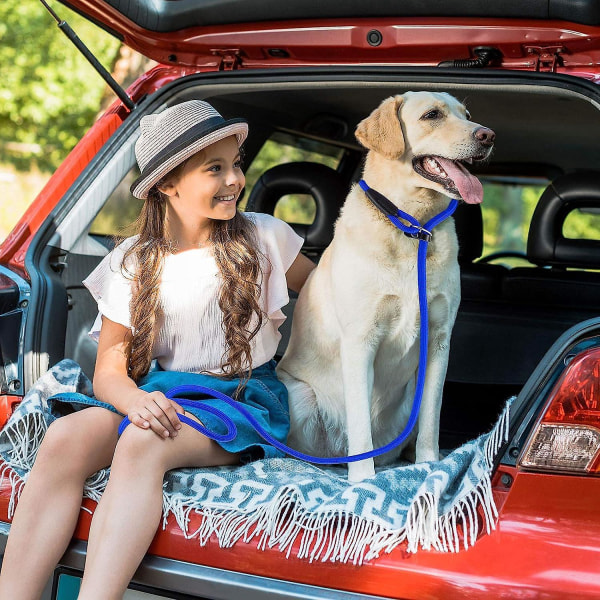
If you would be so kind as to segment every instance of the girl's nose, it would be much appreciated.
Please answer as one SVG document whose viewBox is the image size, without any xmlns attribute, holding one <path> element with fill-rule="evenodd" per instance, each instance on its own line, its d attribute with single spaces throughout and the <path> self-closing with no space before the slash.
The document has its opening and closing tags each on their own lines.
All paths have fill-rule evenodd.
<svg viewBox="0 0 600 600">
<path fill-rule="evenodd" d="M 228 186 L 237 185 L 241 183 L 242 186 L 245 181 L 245 177 L 242 171 L 238 169 L 230 169 L 227 176 L 226 182 Z"/>
</svg>

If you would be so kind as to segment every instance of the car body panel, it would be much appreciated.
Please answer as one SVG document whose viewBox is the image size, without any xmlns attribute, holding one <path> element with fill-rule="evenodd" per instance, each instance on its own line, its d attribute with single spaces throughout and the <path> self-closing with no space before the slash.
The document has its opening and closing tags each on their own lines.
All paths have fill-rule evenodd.
<svg viewBox="0 0 600 600">
<path fill-rule="evenodd" d="M 308 65 L 356 64 L 360 63 L 434 66 L 441 62 L 474 58 L 474 48 L 492 45 L 502 53 L 501 68 L 524 70 L 549 70 L 593 77 L 600 65 L 600 34 L 595 26 L 596 14 L 579 18 L 592 24 L 577 24 L 548 17 L 561 14 L 563 19 L 577 18 L 579 10 L 527 11 L 534 3 L 522 6 L 516 12 L 487 10 L 482 2 L 478 10 L 451 10 L 447 17 L 427 16 L 430 8 L 418 9 L 418 4 L 402 9 L 397 7 L 380 10 L 371 6 L 360 11 L 360 5 L 346 6 L 333 18 L 310 19 L 310 7 L 296 2 L 295 18 L 277 21 L 278 10 L 270 5 L 268 10 L 249 10 L 246 18 L 234 25 L 217 23 L 217 18 L 202 19 L 202 13 L 220 3 L 206 3 L 210 7 L 169 2 L 161 4 L 162 12 L 176 11 L 169 26 L 158 27 L 159 18 L 152 19 L 146 13 L 157 8 L 157 3 L 90 0 L 71 0 L 67 4 L 94 21 L 100 23 L 134 49 L 161 63 L 189 65 L 206 69 L 254 68 Z M 369 34 L 374 30 L 379 31 L 378 43 L 369 42 Z M 592 4 L 579 3 L 579 8 L 593 8 Z M 224 3 L 231 16 L 238 14 Z M 509 20 L 499 15 L 513 16 Z"/>
<path fill-rule="evenodd" d="M 405 545 L 360 566 L 326 562 L 307 563 L 294 557 L 296 545 L 289 559 L 276 548 L 259 550 L 257 541 L 239 542 L 232 548 L 220 548 L 214 537 L 201 548 L 196 539 L 186 539 L 171 516 L 165 530 L 158 531 L 148 555 L 214 568 L 368 596 L 415 600 L 427 597 L 477 600 L 511 598 L 584 599 L 600 597 L 600 576 L 598 572 L 600 523 L 597 517 L 597 499 L 600 494 L 600 478 L 577 477 L 531 474 L 503 467 L 495 474 L 494 491 L 500 514 L 496 530 L 481 536 L 472 548 L 455 553 L 420 551 L 414 554 L 407 553 Z M 76 540 L 86 540 L 95 503 L 85 499 L 75 536 Z M 6 477 L 0 489 L 0 518 L 5 522 L 10 496 L 10 486 Z M 191 530 L 200 517 L 191 514 Z"/>
<path fill-rule="evenodd" d="M 104 14 L 119 13 L 141 28 L 155 33 L 177 31 L 187 27 L 265 21 L 293 21 L 309 18 L 317 14 L 322 18 L 372 18 L 391 17 L 398 18 L 419 16 L 460 17 L 495 18 L 503 17 L 545 20 L 561 19 L 593 25 L 600 25 L 600 8 L 594 0 L 503 0 L 493 3 L 483 0 L 456 0 L 432 5 L 416 0 L 406 0 L 400 3 L 393 0 L 378 0 L 369 4 L 359 0 L 346 0 L 342 3 L 328 3 L 324 5 L 320 0 L 289 0 L 284 3 L 274 3 L 270 0 L 183 0 L 151 0 L 105 0 L 101 2 L 94 0 L 60 0 L 65 4 L 78 7 L 86 14 L 93 6 L 101 6 Z"/>
</svg>

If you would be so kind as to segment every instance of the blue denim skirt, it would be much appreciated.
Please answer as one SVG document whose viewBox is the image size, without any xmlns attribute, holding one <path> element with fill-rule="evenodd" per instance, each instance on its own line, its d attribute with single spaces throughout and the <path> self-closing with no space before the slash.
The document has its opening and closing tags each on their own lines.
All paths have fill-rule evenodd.
<svg viewBox="0 0 600 600">
<path fill-rule="evenodd" d="M 264 430 L 281 443 L 285 443 L 289 432 L 290 423 L 287 388 L 277 377 L 275 370 L 276 362 L 273 360 L 252 370 L 252 374 L 238 400 Z M 225 450 L 234 453 L 239 453 L 241 462 L 245 463 L 260 459 L 284 457 L 283 453 L 264 440 L 242 414 L 232 408 L 223 400 L 209 397 L 205 394 L 185 395 L 186 400 L 195 400 L 199 404 L 207 404 L 225 413 L 234 423 L 237 429 L 237 436 L 230 441 L 218 442 Z M 240 383 L 240 378 L 222 379 L 210 375 L 170 371 L 154 370 L 147 374 L 139 383 L 139 388 L 148 391 L 160 391 L 164 393 L 177 386 L 184 385 L 195 385 L 211 388 L 232 397 Z M 48 401 L 54 413 L 65 413 L 65 408 L 77 410 L 91 406 L 103 407 L 114 412 L 119 412 L 111 405 L 80 393 L 65 393 L 52 396 Z M 199 419 L 208 430 L 218 433 L 225 433 L 226 427 L 218 417 L 210 413 L 186 404 L 185 410 Z"/>
</svg>

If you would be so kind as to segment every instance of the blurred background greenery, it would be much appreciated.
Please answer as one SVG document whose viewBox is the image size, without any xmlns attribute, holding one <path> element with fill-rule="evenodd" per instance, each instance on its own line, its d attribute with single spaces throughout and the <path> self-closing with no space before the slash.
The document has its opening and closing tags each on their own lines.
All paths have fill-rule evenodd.
<svg viewBox="0 0 600 600">
<path fill-rule="evenodd" d="M 39 1 L 3 0 L 0 4 L 0 63 L 2 67 L 2 88 L 0 92 L 0 136 L 3 142 L 0 148 L 0 160 L 9 162 L 18 170 L 30 170 L 33 166 L 42 172 L 52 171 L 58 166 L 68 150 L 74 146 L 98 113 L 105 87 L 103 82 L 88 63 L 67 40 Z M 113 66 L 120 42 L 60 5 L 59 10 L 103 64 Z"/>
<path fill-rule="evenodd" d="M 4 239 L 54 171 L 103 110 L 114 100 L 114 96 L 91 66 L 59 29 L 49 13 L 38 0 L 1 0 L 0 8 L 0 241 Z M 146 68 L 147 60 L 121 45 L 118 40 L 62 5 L 53 6 L 61 18 L 67 21 L 104 66 L 125 86 Z"/>
<path fill-rule="evenodd" d="M 0 242 L 5 238 L 56 168 L 96 119 L 114 101 L 114 94 L 65 36 L 38 0 L 1 0 L 0 5 L 0 161 Z M 486 178 L 484 182 L 484 255 L 500 251 L 525 252 L 528 226 L 536 203 L 548 182 L 544 180 L 522 180 L 506 178 Z M 60 17 L 68 21 L 78 35 L 121 85 L 126 87 L 154 63 L 122 45 L 110 35 L 60 4 L 54 3 Z M 246 199 L 259 174 L 276 164 L 306 160 L 320 162 L 335 168 L 341 159 L 342 150 L 307 139 L 290 137 L 280 132 L 266 143 L 247 171 Z M 136 216 L 140 204 L 128 202 L 128 184 L 126 181 L 97 217 L 92 231 L 103 234 L 115 234 Z M 290 222 L 311 223 L 315 212 L 314 200 L 305 194 L 285 197 L 278 205 L 276 215 Z M 600 215 L 575 211 L 565 222 L 564 233 L 567 237 L 600 239 Z M 518 263 L 518 259 L 501 259 L 508 267 Z"/>
</svg>

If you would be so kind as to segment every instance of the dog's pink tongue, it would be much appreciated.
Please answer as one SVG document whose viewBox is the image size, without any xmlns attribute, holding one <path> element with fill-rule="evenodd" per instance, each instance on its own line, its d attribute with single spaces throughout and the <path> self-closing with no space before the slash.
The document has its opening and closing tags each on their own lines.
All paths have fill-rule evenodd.
<svg viewBox="0 0 600 600">
<path fill-rule="evenodd" d="M 471 174 L 459 163 L 440 157 L 435 157 L 435 159 L 453 181 L 462 198 L 466 203 L 473 204 L 477 204 L 483 202 L 483 188 L 481 183 L 476 177 Z"/>
</svg>

